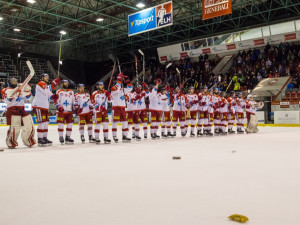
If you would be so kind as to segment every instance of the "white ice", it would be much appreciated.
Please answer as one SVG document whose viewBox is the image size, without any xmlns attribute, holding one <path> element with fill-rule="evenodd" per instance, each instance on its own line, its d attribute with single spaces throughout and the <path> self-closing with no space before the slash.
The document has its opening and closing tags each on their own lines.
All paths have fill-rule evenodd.
<svg viewBox="0 0 300 225">
<path fill-rule="evenodd" d="M 140 142 L 122 143 L 107 145 L 81 144 L 79 140 L 78 127 L 74 127 L 73 138 L 78 142 L 72 146 L 61 146 L 58 142 L 56 125 L 49 130 L 50 138 L 55 142 L 53 147 L 42 148 L 36 147 L 29 149 L 21 146 L 17 149 L 0 152 L 0 225 L 197 225 L 215 225 L 236 224 L 226 217 L 236 213 L 249 217 L 248 224 L 263 225 L 295 225 L 300 224 L 298 215 L 300 211 L 300 150 L 299 146 L 300 128 L 280 128 L 260 127 L 261 133 L 248 135 L 235 135 L 223 137 L 184 138 L 178 137 L 166 140 L 144 140 Z M 0 142 L 3 147 L 7 127 L 0 127 Z M 182 160 L 172 160 L 172 156 L 181 156 Z"/>
</svg>

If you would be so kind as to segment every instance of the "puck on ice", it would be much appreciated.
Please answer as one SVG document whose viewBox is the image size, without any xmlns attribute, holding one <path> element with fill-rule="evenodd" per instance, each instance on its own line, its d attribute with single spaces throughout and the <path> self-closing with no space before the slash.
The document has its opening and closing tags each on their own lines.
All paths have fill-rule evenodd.
<svg viewBox="0 0 300 225">
<path fill-rule="evenodd" d="M 180 160 L 182 158 L 179 156 L 173 156 L 173 160 Z"/>
<path fill-rule="evenodd" d="M 232 153 L 236 153 L 235 149 L 234 151 L 233 149 Z"/>
</svg>

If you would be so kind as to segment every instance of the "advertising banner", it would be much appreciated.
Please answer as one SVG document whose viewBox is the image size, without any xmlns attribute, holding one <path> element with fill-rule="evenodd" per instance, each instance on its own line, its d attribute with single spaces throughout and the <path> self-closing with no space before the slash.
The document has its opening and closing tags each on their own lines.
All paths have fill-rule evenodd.
<svg viewBox="0 0 300 225">
<path fill-rule="evenodd" d="M 203 20 L 204 20 L 208 19 L 225 15 L 230 14 L 232 13 L 231 4 L 231 0 L 202 0 L 202 8 Z"/>
<path fill-rule="evenodd" d="M 169 26 L 173 24 L 173 12 L 172 1 L 171 1 L 156 6 L 151 8 L 149 8 L 128 16 L 128 30 L 129 34 L 127 35 L 131 36 L 137 34 L 164 27 Z"/>
</svg>

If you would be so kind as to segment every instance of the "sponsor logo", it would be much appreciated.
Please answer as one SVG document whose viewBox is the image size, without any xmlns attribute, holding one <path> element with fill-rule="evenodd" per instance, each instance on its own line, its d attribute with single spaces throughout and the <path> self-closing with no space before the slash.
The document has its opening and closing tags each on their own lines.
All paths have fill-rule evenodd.
<svg viewBox="0 0 300 225">
<path fill-rule="evenodd" d="M 296 33 L 291 33 L 293 34 L 285 34 L 284 37 L 285 40 L 291 40 L 296 39 Z"/>
<path fill-rule="evenodd" d="M 256 45 L 264 45 L 265 44 L 264 39 L 256 39 L 258 40 L 253 40 L 255 46 Z"/>
<path fill-rule="evenodd" d="M 220 16 L 224 15 L 229 14 L 232 12 L 231 9 L 231 0 L 202 0 L 202 6 L 203 20 Z"/>
<path fill-rule="evenodd" d="M 172 2 L 168 2 L 170 3 L 167 3 L 160 5 L 156 7 L 156 11 L 157 27 L 162 27 L 167 25 L 172 24 Z"/>
</svg>

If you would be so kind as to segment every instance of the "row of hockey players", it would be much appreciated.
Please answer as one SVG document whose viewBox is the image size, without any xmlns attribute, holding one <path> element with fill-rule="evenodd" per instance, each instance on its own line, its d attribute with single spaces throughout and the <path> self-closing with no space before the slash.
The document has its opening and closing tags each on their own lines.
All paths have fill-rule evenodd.
<svg viewBox="0 0 300 225">
<path fill-rule="evenodd" d="M 169 86 L 161 88 L 161 81 L 157 80 L 156 84 L 150 91 L 146 83 L 139 85 L 134 89 L 127 76 L 120 73 L 117 78 L 117 83 L 108 91 L 104 89 L 104 84 L 101 82 L 96 85 L 97 89 L 91 96 L 86 92 L 83 84 L 78 84 L 78 94 L 69 89 L 69 80 L 54 79 L 49 86 L 49 78 L 47 74 L 42 75 L 41 80 L 36 86 L 36 93 L 32 105 L 37 118 L 38 125 L 37 132 L 39 146 L 51 145 L 52 141 L 48 140 L 49 107 L 50 101 L 54 102 L 57 110 L 56 115 L 58 126 L 59 140 L 61 144 L 73 144 L 74 140 L 71 137 L 73 122 L 73 112 L 75 111 L 79 119 L 79 129 L 81 136 L 81 141 L 85 143 L 84 130 L 86 125 L 90 142 L 100 143 L 100 133 L 101 123 L 105 143 L 110 143 L 108 125 L 109 121 L 107 112 L 108 102 L 112 102 L 112 133 L 114 142 L 118 142 L 117 133 L 117 124 L 122 122 L 122 140 L 126 142 L 132 140 L 127 137 L 131 125 L 133 139 L 140 140 L 140 124 L 142 124 L 145 139 L 149 130 L 147 126 L 148 120 L 145 98 L 149 96 L 149 110 L 151 121 L 150 131 L 152 140 L 160 138 L 157 132 L 161 123 L 161 134 L 163 138 L 176 136 L 177 124 L 179 122 L 182 136 L 186 136 L 189 124 L 191 125 L 190 136 L 195 136 L 195 127 L 197 121 L 197 136 L 207 135 L 212 136 L 211 128 L 214 123 L 214 134 L 226 134 L 226 128 L 228 124 L 228 133 L 235 133 L 232 128 L 237 119 L 237 133 L 244 133 L 243 128 L 244 112 L 245 108 L 248 121 L 251 115 L 255 114 L 254 102 L 251 97 L 246 101 L 240 93 L 237 98 L 234 94 L 226 99 L 224 93 L 220 96 L 217 89 L 213 92 L 205 87 L 202 92 L 196 94 L 193 87 L 189 88 L 189 93 L 184 95 L 179 87 L 175 88 L 175 94 Z M 36 144 L 32 119 L 26 112 L 24 108 L 25 103 L 31 96 L 29 84 L 16 98 L 11 98 L 11 93 L 17 89 L 17 80 L 13 78 L 9 81 L 10 86 L 2 91 L 7 107 L 6 116 L 9 127 L 6 142 L 9 148 L 15 148 L 18 144 L 17 139 L 22 128 L 22 138 L 24 144 L 30 147 Z M 56 91 L 55 89 L 61 82 L 62 88 Z M 63 135 L 66 124 L 66 136 Z M 171 116 L 171 107 L 173 108 Z M 95 126 L 93 131 L 93 123 Z"/>
</svg>

